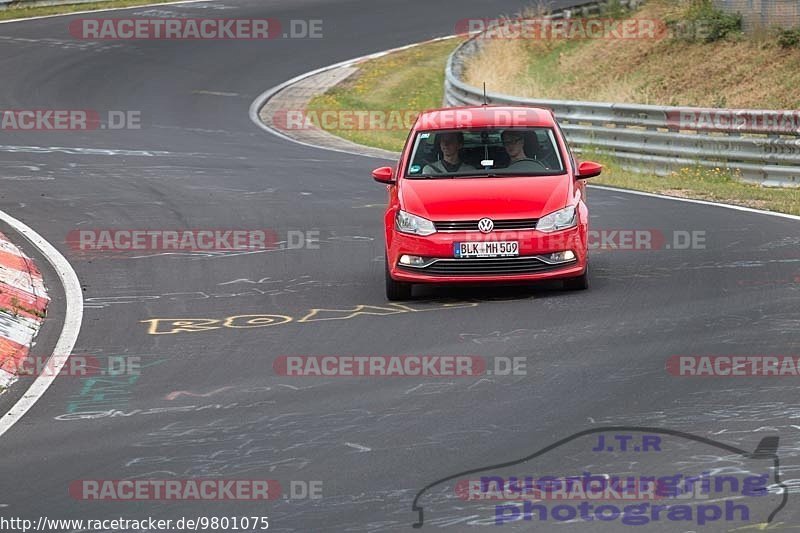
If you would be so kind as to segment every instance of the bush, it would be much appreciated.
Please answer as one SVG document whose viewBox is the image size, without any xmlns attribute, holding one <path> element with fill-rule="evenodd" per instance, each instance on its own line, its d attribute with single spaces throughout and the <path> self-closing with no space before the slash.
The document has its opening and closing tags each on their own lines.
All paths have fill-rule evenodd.
<svg viewBox="0 0 800 533">
<path fill-rule="evenodd" d="M 629 11 L 626 7 L 622 5 L 621 0 L 610 0 L 603 9 L 602 14 L 603 16 L 614 19 L 619 19 L 627 15 Z"/>
<path fill-rule="evenodd" d="M 782 29 L 778 30 L 778 44 L 783 48 L 791 48 L 796 47 L 800 48 L 800 27 L 796 28 L 788 29 Z"/>
<path fill-rule="evenodd" d="M 742 30 L 743 17 L 740 13 L 731 14 L 715 8 L 711 0 L 691 0 L 691 4 L 681 19 L 668 20 L 667 24 L 673 32 L 673 36 L 691 41 L 701 41 L 707 43 L 713 42 L 740 34 Z"/>
</svg>

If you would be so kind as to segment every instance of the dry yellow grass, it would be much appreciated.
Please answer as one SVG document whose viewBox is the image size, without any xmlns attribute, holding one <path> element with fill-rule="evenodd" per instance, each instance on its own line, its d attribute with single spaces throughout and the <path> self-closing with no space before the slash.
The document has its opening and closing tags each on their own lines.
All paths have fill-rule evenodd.
<svg viewBox="0 0 800 533">
<path fill-rule="evenodd" d="M 800 109 L 800 49 L 781 49 L 771 35 L 762 35 L 755 38 L 709 43 L 693 43 L 670 39 L 600 39 L 577 41 L 552 41 L 525 39 L 487 39 L 481 53 L 469 62 L 465 71 L 466 82 L 479 87 L 486 80 L 488 90 L 528 97 L 672 105 L 772 109 Z M 663 20 L 677 9 L 674 4 L 663 0 L 653 0 L 631 17 Z"/>
</svg>

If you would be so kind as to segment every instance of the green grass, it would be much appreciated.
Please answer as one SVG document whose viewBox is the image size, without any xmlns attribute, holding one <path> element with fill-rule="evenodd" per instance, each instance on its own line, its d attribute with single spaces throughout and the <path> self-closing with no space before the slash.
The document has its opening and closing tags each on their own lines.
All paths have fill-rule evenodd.
<svg viewBox="0 0 800 533">
<path fill-rule="evenodd" d="M 550 46 L 538 48 L 529 47 L 525 49 L 527 68 L 526 78 L 535 81 L 540 87 L 551 89 L 555 87 L 572 84 L 576 81 L 577 74 L 571 72 L 565 76 L 559 69 L 559 62 L 562 54 L 566 54 L 583 44 L 578 41 L 564 40 L 550 43 Z"/>
<path fill-rule="evenodd" d="M 13 7 L 0 12 L 0 20 L 7 20 L 68 13 L 112 8 L 133 7 L 151 4 L 167 3 L 170 0 L 108 0 L 106 1 L 78 4 L 72 4 L 52 6 L 28 7 Z"/>
<path fill-rule="evenodd" d="M 309 110 L 417 110 L 440 107 L 443 95 L 443 72 L 448 55 L 460 41 L 450 40 L 417 47 L 363 63 L 359 72 L 344 83 L 309 102 Z M 600 177 L 591 179 L 590 183 L 681 197 L 714 201 L 800 215 L 800 188 L 790 189 L 766 188 L 737 181 L 735 173 L 722 169 L 709 169 L 702 167 L 688 167 L 663 177 L 650 173 L 637 173 L 623 169 L 613 156 L 595 154 L 585 150 L 583 155 L 584 159 L 592 159 L 604 165 L 604 172 Z M 328 130 L 332 133 L 361 144 L 400 152 L 408 133 L 407 128 L 387 131 Z M 554 50 L 554 56 L 543 60 L 554 61 L 558 54 Z"/>
<path fill-rule="evenodd" d="M 641 174 L 623 170 L 613 163 L 602 161 L 606 168 L 605 174 L 590 183 L 663 194 L 671 196 L 713 201 L 796 215 L 800 215 L 800 188 L 786 189 L 767 188 L 738 181 L 733 173 L 725 169 L 712 169 L 698 166 L 683 168 L 666 176 L 645 173 Z"/>
<path fill-rule="evenodd" d="M 800 27 L 787 29 L 781 29 L 777 30 L 778 40 L 778 45 L 785 49 L 792 48 L 800 48 Z"/>
<path fill-rule="evenodd" d="M 741 34 L 743 25 L 743 18 L 741 14 L 731 14 L 716 8 L 712 0 L 694 0 L 683 14 L 683 20 L 692 27 L 702 27 L 706 28 L 705 35 L 692 35 L 689 40 L 700 40 L 707 43 L 711 43 L 725 38 L 734 37 Z M 679 21 L 667 19 L 667 24 L 675 27 Z"/>
<path fill-rule="evenodd" d="M 461 41 L 457 39 L 449 39 L 395 53 L 364 63 L 357 74 L 326 93 L 311 100 L 308 106 L 308 111 L 378 111 L 383 112 L 412 110 L 417 112 L 442 106 L 445 63 L 450 53 Z M 364 129 L 329 130 L 334 134 L 357 143 L 399 152 L 402 148 L 412 124 L 406 124 L 401 127 L 384 130 Z"/>
<path fill-rule="evenodd" d="M 767 188 L 739 181 L 738 172 L 720 168 L 710 168 L 697 165 L 681 168 L 665 176 L 658 176 L 653 172 L 638 173 L 623 169 L 621 162 L 612 156 L 595 154 L 585 148 L 580 157 L 600 162 L 605 167 L 601 176 L 591 179 L 590 183 L 693 199 L 707 200 L 791 214 L 800 215 L 800 188 Z"/>
</svg>

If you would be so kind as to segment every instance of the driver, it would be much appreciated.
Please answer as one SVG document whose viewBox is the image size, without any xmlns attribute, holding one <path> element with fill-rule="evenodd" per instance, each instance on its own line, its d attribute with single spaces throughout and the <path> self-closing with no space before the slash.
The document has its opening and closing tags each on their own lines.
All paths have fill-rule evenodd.
<svg viewBox="0 0 800 533">
<path fill-rule="evenodd" d="M 460 156 L 460 152 L 464 144 L 464 136 L 462 132 L 448 132 L 439 135 L 439 142 L 442 154 L 442 159 L 427 165 L 423 168 L 423 174 L 435 174 L 450 173 L 467 170 L 475 170 L 474 167 L 461 161 Z"/>
<path fill-rule="evenodd" d="M 545 168 L 545 165 L 535 159 L 528 156 L 525 151 L 525 141 L 523 133 L 512 130 L 505 130 L 501 135 L 501 140 L 510 160 L 507 168 L 514 168 L 514 170 L 541 170 Z"/>
</svg>

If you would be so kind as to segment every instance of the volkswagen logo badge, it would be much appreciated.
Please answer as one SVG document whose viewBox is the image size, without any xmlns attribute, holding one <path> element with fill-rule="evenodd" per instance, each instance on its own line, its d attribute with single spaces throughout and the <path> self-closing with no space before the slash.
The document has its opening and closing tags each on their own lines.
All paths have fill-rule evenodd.
<svg viewBox="0 0 800 533">
<path fill-rule="evenodd" d="M 492 220 L 488 218 L 484 218 L 478 221 L 478 229 L 483 233 L 489 233 L 494 229 L 494 224 Z"/>
</svg>

